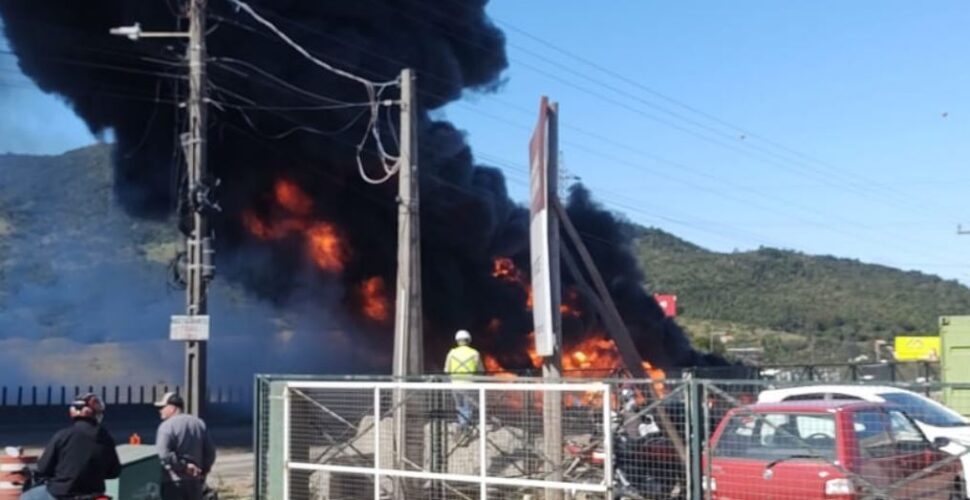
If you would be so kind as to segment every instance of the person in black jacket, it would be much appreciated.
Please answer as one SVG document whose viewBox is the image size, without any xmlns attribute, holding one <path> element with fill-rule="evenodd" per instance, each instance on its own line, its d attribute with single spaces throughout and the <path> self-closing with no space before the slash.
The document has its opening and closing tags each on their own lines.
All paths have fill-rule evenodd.
<svg viewBox="0 0 970 500">
<path fill-rule="evenodd" d="M 121 467 L 114 440 L 101 424 L 105 407 L 97 395 L 89 393 L 82 396 L 73 402 L 69 410 L 72 425 L 57 432 L 46 447 L 37 464 L 37 475 L 43 480 L 42 484 L 22 494 L 21 500 L 80 500 L 93 499 L 105 492 L 105 480 L 119 477 Z"/>
</svg>

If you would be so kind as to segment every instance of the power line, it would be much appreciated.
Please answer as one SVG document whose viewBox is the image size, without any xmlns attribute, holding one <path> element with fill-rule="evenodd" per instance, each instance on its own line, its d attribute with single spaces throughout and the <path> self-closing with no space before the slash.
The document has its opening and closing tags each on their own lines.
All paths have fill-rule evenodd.
<svg viewBox="0 0 970 500">
<path fill-rule="evenodd" d="M 370 119 L 363 135 L 356 147 L 356 160 L 359 172 L 364 181 L 370 184 L 382 184 L 395 175 L 400 169 L 399 158 L 391 156 L 385 151 L 378 126 L 381 93 L 389 86 L 401 87 L 401 83 L 399 78 L 382 82 L 375 82 L 345 70 L 340 69 L 318 58 L 288 36 L 268 20 L 261 16 L 247 4 L 240 0 L 227 0 L 271 31 L 286 44 L 312 63 L 334 74 L 360 83 L 366 90 L 370 106 Z M 368 175 L 361 160 L 362 151 L 368 140 L 368 137 L 372 137 L 379 152 L 384 173 L 383 177 L 373 178 Z"/>
<path fill-rule="evenodd" d="M 910 206 L 912 209 L 929 214 L 922 205 L 913 204 L 906 195 L 892 190 L 885 190 L 898 193 L 900 197 L 887 201 L 870 195 L 878 196 L 871 181 L 855 174 L 863 182 L 859 185 L 848 181 L 845 186 L 831 182 L 830 177 L 843 176 L 843 171 L 829 165 L 829 174 L 824 174 L 818 169 L 799 160 L 792 160 L 748 143 L 742 144 L 774 158 L 763 158 L 729 144 L 724 143 L 676 124 L 630 107 L 628 102 L 622 102 L 575 84 L 556 75 L 531 65 L 518 61 L 522 66 L 610 103 L 700 139 L 799 174 L 809 176 L 813 172 L 820 174 L 817 179 L 837 189 L 849 189 L 855 192 L 895 207 L 901 204 Z M 509 43 L 508 45 L 540 59 L 572 74 L 631 99 L 714 133 L 731 137 L 688 117 L 645 100 L 638 96 L 591 77 L 587 74 L 552 60 L 525 48 Z M 402 8 L 395 8 L 403 15 L 422 23 L 456 35 L 456 39 L 470 46 L 486 49 L 482 45 L 465 37 L 461 37 L 448 27 L 432 23 L 426 19 L 414 15 Z M 950 208 L 934 203 L 947 212 Z M 569 53 L 557 47 L 558 52 Z M 429 5 L 429 9 L 435 9 L 435 5 Z M 599 65 L 594 65 L 598 70 L 603 68 Z M 624 81 L 633 81 L 625 77 Z M 641 84 L 637 87 L 647 88 Z M 548 42 L 543 42 L 548 45 L 554 45 Z M 785 147 L 789 151 L 797 152 Z"/>
</svg>

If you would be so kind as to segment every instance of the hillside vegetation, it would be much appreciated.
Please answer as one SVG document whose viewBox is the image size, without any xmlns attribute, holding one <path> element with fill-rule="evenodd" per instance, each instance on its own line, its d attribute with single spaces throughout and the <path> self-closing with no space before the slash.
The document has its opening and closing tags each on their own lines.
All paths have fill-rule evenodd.
<svg viewBox="0 0 970 500">
<path fill-rule="evenodd" d="M 871 352 L 871 341 L 901 334 L 936 334 L 939 315 L 970 314 L 970 289 L 956 282 L 925 274 L 828 256 L 813 256 L 791 251 L 763 248 L 753 251 L 726 253 L 711 252 L 658 229 L 637 228 L 637 252 L 648 278 L 648 288 L 654 292 L 676 294 L 682 322 L 691 331 L 700 347 L 717 346 L 716 338 L 723 334 L 732 335 L 731 345 L 741 347 L 763 347 L 768 361 L 808 361 L 806 349 L 813 347 L 816 361 L 845 361 L 848 357 Z"/>
<path fill-rule="evenodd" d="M 141 336 L 146 317 L 156 318 L 151 330 L 164 331 L 168 314 L 180 304 L 180 295 L 165 287 L 166 267 L 179 247 L 179 238 L 171 220 L 156 221 L 133 218 L 118 207 L 113 192 L 110 147 L 101 144 L 55 156 L 0 155 L 0 301 L 0 337 L 69 337 L 83 342 Z M 690 332 L 698 348 L 722 351 L 735 347 L 764 348 L 764 362 L 842 361 L 872 351 L 872 341 L 902 334 L 934 334 L 939 315 L 970 314 L 970 289 L 952 280 L 845 259 L 766 248 L 744 252 L 720 253 L 709 251 L 661 230 L 630 226 L 636 237 L 636 250 L 652 292 L 677 294 L 680 313 L 678 320 Z M 243 310 L 252 309 L 249 297 L 232 303 Z M 225 289 L 213 295 L 216 301 L 224 297 Z M 120 316 L 119 311 L 140 311 Z"/>
</svg>

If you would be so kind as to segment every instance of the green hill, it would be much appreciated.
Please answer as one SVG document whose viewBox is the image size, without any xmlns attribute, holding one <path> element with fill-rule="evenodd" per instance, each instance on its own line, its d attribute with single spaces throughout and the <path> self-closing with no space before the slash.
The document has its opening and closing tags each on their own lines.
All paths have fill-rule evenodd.
<svg viewBox="0 0 970 500">
<path fill-rule="evenodd" d="M 58 156 L 0 155 L 0 294 L 0 337 L 69 337 L 89 342 L 141 337 L 143 329 L 164 332 L 168 315 L 180 306 L 181 295 L 165 287 L 166 267 L 178 247 L 178 236 L 171 221 L 149 221 L 132 218 L 118 207 L 113 197 L 109 147 L 103 145 L 80 149 Z M 657 229 L 632 227 L 650 291 L 677 294 L 681 322 L 700 348 L 762 347 L 765 362 L 843 361 L 861 354 L 872 354 L 872 341 L 904 333 L 935 333 L 938 315 L 970 313 L 970 288 L 933 276 L 845 259 L 764 248 L 751 252 L 714 253 Z M 239 309 L 254 309 L 250 298 L 232 299 L 242 293 L 223 281 L 217 281 L 212 300 L 229 302 L 240 331 L 256 321 L 257 313 L 245 321 Z"/>
<path fill-rule="evenodd" d="M 970 313 L 970 288 L 936 276 L 828 256 L 810 256 L 798 252 L 764 248 L 745 252 L 719 253 L 706 250 L 658 229 L 637 228 L 638 255 L 648 278 L 648 286 L 653 292 L 677 294 L 682 323 L 689 329 L 699 347 L 718 347 L 717 337 L 726 334 L 732 337 L 727 347 L 763 347 L 767 362 L 807 362 L 813 354 L 816 361 L 842 361 L 860 354 L 872 354 L 872 340 L 889 339 L 898 334 L 933 334 L 936 330 L 939 315 Z"/>
</svg>

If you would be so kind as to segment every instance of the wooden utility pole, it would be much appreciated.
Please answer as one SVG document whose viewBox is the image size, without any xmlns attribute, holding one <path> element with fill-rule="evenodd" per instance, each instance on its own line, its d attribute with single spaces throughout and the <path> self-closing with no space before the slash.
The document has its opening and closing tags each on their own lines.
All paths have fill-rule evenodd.
<svg viewBox="0 0 970 500">
<path fill-rule="evenodd" d="M 188 132 L 183 135 L 183 147 L 187 162 L 189 207 L 192 219 L 191 231 L 186 240 L 186 315 L 191 316 L 207 316 L 207 285 L 213 274 L 211 241 L 209 237 L 207 215 L 210 209 L 209 188 L 206 183 L 206 111 L 204 101 L 206 97 L 206 71 L 205 26 L 206 0 L 189 0 L 189 32 L 188 55 L 189 69 Z M 207 340 L 191 340 L 186 343 L 186 390 L 185 399 L 187 412 L 200 417 L 205 410 L 207 379 Z"/>
<path fill-rule="evenodd" d="M 398 215 L 398 248 L 393 375 L 398 380 L 423 373 L 423 351 L 419 208 L 419 184 L 417 152 L 415 75 L 411 69 L 404 69 L 401 74 L 399 174 Z M 419 408 L 418 402 L 409 405 L 403 392 L 395 389 L 393 396 L 395 448 L 395 466 L 398 470 L 415 469 L 414 464 L 423 464 L 423 421 L 418 414 L 428 407 Z M 395 485 L 395 498 L 407 498 L 406 487 L 407 482 L 398 480 Z M 411 439 L 407 439 L 408 434 L 413 434 Z"/>
</svg>

